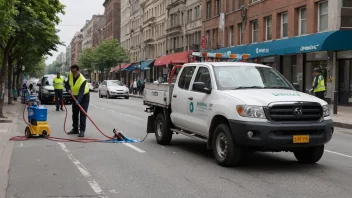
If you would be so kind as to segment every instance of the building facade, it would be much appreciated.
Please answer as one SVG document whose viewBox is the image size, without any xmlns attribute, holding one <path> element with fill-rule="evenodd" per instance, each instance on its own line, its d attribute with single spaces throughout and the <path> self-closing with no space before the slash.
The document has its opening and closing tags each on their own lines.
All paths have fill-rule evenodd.
<svg viewBox="0 0 352 198">
<path fill-rule="evenodd" d="M 121 0 L 121 34 L 120 41 L 122 46 L 124 50 L 129 51 L 130 51 L 130 44 L 131 40 L 130 35 L 131 31 L 130 27 L 131 5 L 129 0 Z"/>
<path fill-rule="evenodd" d="M 121 36 L 120 32 L 121 28 L 121 1 L 119 0 L 105 0 L 104 4 L 103 5 L 105 8 L 105 13 L 104 11 L 106 25 L 105 26 L 103 32 L 104 30 L 104 40 L 110 40 L 115 39 L 120 40 L 120 36 Z"/>
<path fill-rule="evenodd" d="M 83 36 L 82 32 L 76 32 L 76 33 L 73 38 L 71 42 L 71 64 L 78 64 L 78 60 L 79 56 L 82 51 L 82 46 Z"/>
<path fill-rule="evenodd" d="M 82 50 L 86 49 L 87 48 L 91 48 L 94 46 L 98 46 L 101 41 L 101 37 L 94 35 L 94 33 L 97 34 L 96 32 L 101 30 L 104 27 L 105 23 L 105 16 L 103 15 L 93 15 L 91 20 L 87 20 L 85 25 L 82 29 L 81 31 L 83 36 L 82 43 Z"/>
<path fill-rule="evenodd" d="M 142 48 L 141 43 L 142 37 L 141 39 L 142 22 L 141 17 L 143 16 L 142 14 L 142 10 L 140 4 L 140 0 L 131 0 L 130 11 L 130 18 L 129 22 L 130 32 L 129 36 L 130 38 L 130 46 L 129 50 L 131 58 L 131 62 L 138 62 L 143 60 L 142 54 L 141 51 Z"/>
<path fill-rule="evenodd" d="M 345 43 L 350 41 L 344 37 L 352 36 L 352 31 L 342 31 L 342 29 L 350 29 L 352 25 L 352 2 L 347 0 L 300 0 L 286 1 L 264 0 L 240 0 L 236 1 L 226 0 L 202 0 L 203 9 L 202 14 L 203 24 L 202 35 L 206 37 L 205 51 L 216 52 L 249 53 L 252 61 L 268 65 L 278 70 L 289 80 L 300 85 L 300 90 L 304 92 L 312 87 L 312 68 L 320 68 L 325 78 L 327 89 L 326 96 L 328 101 L 332 101 L 335 89 L 340 91 L 339 103 L 346 104 L 352 102 L 352 75 L 346 76 L 351 70 L 352 51 L 347 51 L 350 47 Z M 345 75 L 343 81 L 338 77 Z M 331 43 L 340 43 L 335 46 Z"/>
</svg>

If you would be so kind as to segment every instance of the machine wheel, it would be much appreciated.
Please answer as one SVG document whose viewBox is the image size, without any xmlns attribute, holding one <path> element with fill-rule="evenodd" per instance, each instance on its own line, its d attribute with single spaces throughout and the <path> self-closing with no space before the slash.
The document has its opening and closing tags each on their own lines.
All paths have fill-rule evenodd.
<svg viewBox="0 0 352 198">
<path fill-rule="evenodd" d="M 27 126 L 25 129 L 25 136 L 26 138 L 30 138 L 31 136 L 31 132 L 29 127 Z"/>
<path fill-rule="evenodd" d="M 169 123 L 166 120 L 163 113 L 161 112 L 156 116 L 154 125 L 155 127 L 155 133 L 156 139 L 158 144 L 165 145 L 166 145 L 170 144 L 172 137 L 172 133 L 170 129 Z"/>
<path fill-rule="evenodd" d="M 294 152 L 294 154 L 297 160 L 302 163 L 307 164 L 313 164 L 319 161 L 323 155 L 324 151 L 324 145 L 320 145 L 320 146 L 313 147 L 305 149 L 306 150 L 298 151 Z"/>
<path fill-rule="evenodd" d="M 103 98 L 103 96 L 102 96 L 100 91 L 97 93 L 99 94 L 99 98 Z"/>
<path fill-rule="evenodd" d="M 125 96 L 125 99 L 129 99 L 129 96 Z"/>
<path fill-rule="evenodd" d="M 108 91 L 107 92 L 106 98 L 108 99 L 112 98 L 111 97 Z"/>
<path fill-rule="evenodd" d="M 232 137 L 229 126 L 226 124 L 219 124 L 216 128 L 214 132 L 214 136 L 212 141 L 213 153 L 216 160 L 219 165 L 225 167 L 236 166 L 240 164 L 243 154 L 243 152 L 241 148 L 237 146 L 236 145 Z"/>
</svg>

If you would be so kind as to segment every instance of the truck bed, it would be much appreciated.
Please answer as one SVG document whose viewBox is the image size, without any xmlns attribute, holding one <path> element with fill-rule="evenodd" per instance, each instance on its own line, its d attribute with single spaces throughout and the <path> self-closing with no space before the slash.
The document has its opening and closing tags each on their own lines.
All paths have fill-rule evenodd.
<svg viewBox="0 0 352 198">
<path fill-rule="evenodd" d="M 157 106 L 168 108 L 171 103 L 172 94 L 174 86 L 174 84 L 168 84 L 150 83 L 146 83 L 145 86 L 143 100 L 143 102 L 145 105 L 152 106 L 152 105 Z"/>
</svg>

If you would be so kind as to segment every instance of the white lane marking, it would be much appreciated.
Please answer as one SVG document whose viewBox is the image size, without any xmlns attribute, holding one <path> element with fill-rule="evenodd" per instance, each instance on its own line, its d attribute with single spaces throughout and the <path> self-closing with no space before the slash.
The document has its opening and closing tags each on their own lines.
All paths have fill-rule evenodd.
<svg viewBox="0 0 352 198">
<path fill-rule="evenodd" d="M 128 114 L 126 114 L 114 111 L 115 110 L 107 110 L 107 111 L 116 113 L 122 115 L 130 117 L 144 121 L 148 121 L 146 120 L 141 118 Z M 105 110 L 105 108 L 97 107 L 99 106 L 92 105 L 92 106 L 102 110 Z"/>
<path fill-rule="evenodd" d="M 88 171 L 84 166 L 84 165 L 77 160 L 72 154 L 68 148 L 66 147 L 64 143 L 60 142 L 57 143 L 61 146 L 61 147 L 63 151 L 65 151 L 68 155 L 68 156 L 71 160 L 76 166 L 83 176 L 87 178 L 87 181 L 90 186 L 96 194 L 100 195 L 104 195 L 104 193 L 103 191 L 97 182 L 93 179 L 91 175 Z M 106 196 L 104 196 L 100 198 L 109 198 Z"/>
<path fill-rule="evenodd" d="M 327 152 L 338 155 L 343 156 L 349 158 L 351 158 L 352 160 L 352 156 L 351 156 L 344 154 L 332 151 L 328 150 L 324 150 Z"/>
<path fill-rule="evenodd" d="M 122 143 L 125 145 L 137 151 L 138 152 L 143 153 L 147 152 L 129 143 Z"/>
</svg>

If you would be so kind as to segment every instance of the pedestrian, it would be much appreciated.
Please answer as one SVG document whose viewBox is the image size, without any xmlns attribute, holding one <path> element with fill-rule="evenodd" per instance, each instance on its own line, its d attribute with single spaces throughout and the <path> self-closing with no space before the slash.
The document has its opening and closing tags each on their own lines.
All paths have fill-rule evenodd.
<svg viewBox="0 0 352 198">
<path fill-rule="evenodd" d="M 133 94 L 136 94 L 137 92 L 137 83 L 136 78 L 133 83 Z"/>
<path fill-rule="evenodd" d="M 138 76 L 137 81 L 137 94 L 140 95 L 141 85 L 140 79 Z"/>
<path fill-rule="evenodd" d="M 86 79 L 79 71 L 79 66 L 77 65 L 72 65 L 71 68 L 68 78 L 65 84 L 66 90 L 76 98 L 77 102 L 73 103 L 72 106 L 72 119 L 73 123 L 72 125 L 73 129 L 68 133 L 71 134 L 79 134 L 78 137 L 84 137 L 84 135 L 86 127 L 86 118 L 87 116 L 82 112 L 80 112 L 79 103 L 86 113 L 88 109 L 90 98 L 90 94 L 88 84 Z M 78 128 L 78 120 L 80 120 L 79 130 Z"/>
<path fill-rule="evenodd" d="M 326 89 L 325 85 L 324 78 L 321 73 L 319 68 L 314 68 L 313 71 L 313 75 L 314 77 L 312 89 L 309 91 L 311 92 L 313 91 L 316 97 L 321 98 L 319 99 L 325 100 L 325 93 Z"/>
<path fill-rule="evenodd" d="M 144 87 L 145 80 L 141 79 L 140 82 L 140 95 L 143 95 Z"/>
<path fill-rule="evenodd" d="M 60 76 L 60 72 L 57 72 L 57 76 L 53 79 L 53 83 L 55 94 L 56 111 L 59 111 L 59 105 L 61 106 L 60 110 L 64 111 L 63 106 L 63 96 L 64 80 L 65 79 Z"/>
</svg>

